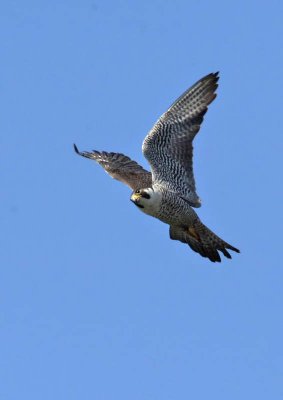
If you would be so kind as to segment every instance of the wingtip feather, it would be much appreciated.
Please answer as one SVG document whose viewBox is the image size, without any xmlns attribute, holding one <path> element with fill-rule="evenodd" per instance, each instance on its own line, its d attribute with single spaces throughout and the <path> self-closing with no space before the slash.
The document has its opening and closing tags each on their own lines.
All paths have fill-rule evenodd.
<svg viewBox="0 0 283 400">
<path fill-rule="evenodd" d="M 74 142 L 73 146 L 76 153 L 80 155 L 80 153 L 75 143 Z"/>
</svg>

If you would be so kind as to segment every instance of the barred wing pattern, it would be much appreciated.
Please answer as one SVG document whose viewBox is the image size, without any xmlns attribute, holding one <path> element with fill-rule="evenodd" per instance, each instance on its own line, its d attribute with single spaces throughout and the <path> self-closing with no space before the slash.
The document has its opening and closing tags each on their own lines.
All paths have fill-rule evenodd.
<svg viewBox="0 0 283 400">
<path fill-rule="evenodd" d="M 136 162 L 132 160 L 128 157 L 123 154 L 110 152 L 110 153 L 104 151 L 100 152 L 93 150 L 93 152 L 80 152 L 74 143 L 74 148 L 77 154 L 90 159 L 97 161 L 105 170 L 111 177 L 122 182 L 134 190 L 151 187 L 152 185 L 152 175 Z"/>
<path fill-rule="evenodd" d="M 146 137 L 143 143 L 143 154 L 151 165 L 153 185 L 156 184 L 160 185 L 166 189 L 178 194 L 188 201 L 191 206 L 200 207 L 201 202 L 196 192 L 195 181 L 193 171 L 193 139 L 198 132 L 209 104 L 215 99 L 218 79 L 218 73 L 211 73 L 200 80 L 175 101 L 171 107 L 160 118 Z"/>
</svg>

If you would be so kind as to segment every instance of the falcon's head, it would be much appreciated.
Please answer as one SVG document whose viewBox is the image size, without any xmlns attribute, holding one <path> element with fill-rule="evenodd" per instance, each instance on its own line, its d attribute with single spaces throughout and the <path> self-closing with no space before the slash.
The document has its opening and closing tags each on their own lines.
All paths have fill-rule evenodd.
<svg viewBox="0 0 283 400">
<path fill-rule="evenodd" d="M 132 194 L 130 200 L 145 213 L 152 216 L 156 216 L 160 208 L 160 204 L 162 199 L 162 194 L 158 191 L 152 189 L 154 188 L 142 188 L 144 189 L 135 190 Z"/>
<path fill-rule="evenodd" d="M 149 188 L 145 188 L 147 189 L 139 189 L 134 191 L 131 196 L 130 200 L 137 206 L 142 209 L 143 209 L 151 203 L 152 193 L 153 195 L 153 189 Z"/>
</svg>

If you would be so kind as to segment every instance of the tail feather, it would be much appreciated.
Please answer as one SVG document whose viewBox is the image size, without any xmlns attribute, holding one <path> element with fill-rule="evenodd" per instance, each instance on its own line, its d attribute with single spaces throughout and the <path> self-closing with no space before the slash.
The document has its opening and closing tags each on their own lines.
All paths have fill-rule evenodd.
<svg viewBox="0 0 283 400">
<path fill-rule="evenodd" d="M 232 258 L 230 254 L 227 250 L 228 249 L 239 253 L 240 251 L 220 238 L 204 225 L 200 220 L 196 220 L 193 225 L 189 227 L 179 226 L 170 226 L 170 238 L 173 240 L 178 240 L 189 245 L 191 249 L 198 253 L 202 256 L 208 258 L 213 262 L 221 262 L 219 251 L 227 258 L 231 259 Z"/>
</svg>

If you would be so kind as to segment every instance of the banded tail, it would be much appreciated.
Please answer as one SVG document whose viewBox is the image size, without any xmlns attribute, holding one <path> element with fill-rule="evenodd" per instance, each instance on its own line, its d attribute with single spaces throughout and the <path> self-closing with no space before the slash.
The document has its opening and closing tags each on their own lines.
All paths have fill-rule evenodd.
<svg viewBox="0 0 283 400">
<path fill-rule="evenodd" d="M 215 234 L 208 228 L 197 219 L 192 226 L 188 227 L 180 226 L 170 226 L 170 230 L 169 232 L 171 240 L 178 240 L 189 245 L 191 249 L 200 254 L 201 256 L 209 258 L 210 261 L 215 262 L 221 262 L 219 251 L 223 253 L 225 257 L 230 259 L 232 258 L 230 254 L 227 250 L 231 250 L 240 253 L 240 251 L 220 238 Z"/>
</svg>

